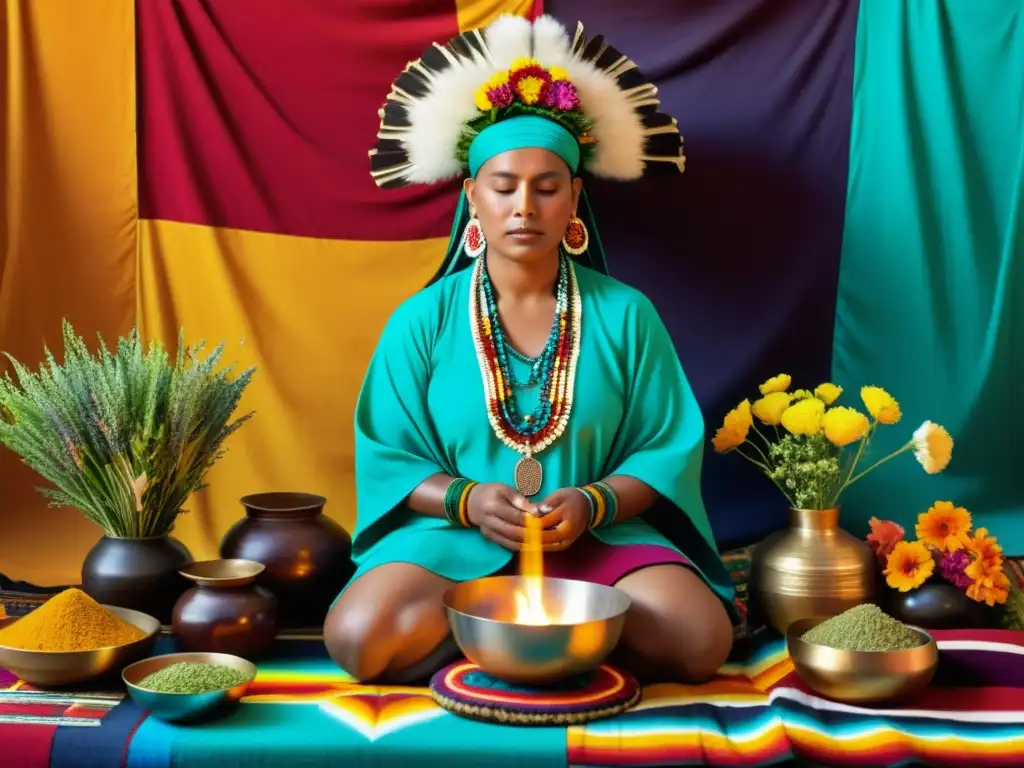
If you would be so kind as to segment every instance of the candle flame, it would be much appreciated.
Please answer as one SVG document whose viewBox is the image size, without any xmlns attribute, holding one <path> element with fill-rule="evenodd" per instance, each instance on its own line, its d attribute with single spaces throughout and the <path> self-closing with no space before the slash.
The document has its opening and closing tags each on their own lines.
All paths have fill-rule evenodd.
<svg viewBox="0 0 1024 768">
<path fill-rule="evenodd" d="M 542 525 L 539 517 L 528 514 L 526 518 L 524 544 L 520 556 L 521 574 L 523 582 L 523 588 L 514 594 L 516 610 L 514 622 L 518 624 L 540 626 L 551 624 L 551 620 L 543 604 L 543 576 Z"/>
</svg>

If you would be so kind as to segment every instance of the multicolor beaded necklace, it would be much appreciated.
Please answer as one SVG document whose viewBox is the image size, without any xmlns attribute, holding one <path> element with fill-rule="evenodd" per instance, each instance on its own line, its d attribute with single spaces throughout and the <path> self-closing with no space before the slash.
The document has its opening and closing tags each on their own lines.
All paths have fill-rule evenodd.
<svg viewBox="0 0 1024 768">
<path fill-rule="evenodd" d="M 473 269 L 470 288 L 470 326 L 483 380 L 489 420 L 499 440 L 522 455 L 515 468 L 514 480 L 517 490 L 529 497 L 539 493 L 543 478 L 542 466 L 534 457 L 558 439 L 564 431 L 572 408 L 576 368 L 579 354 L 582 305 L 573 262 L 561 253 L 556 294 L 556 308 L 551 331 L 543 352 L 536 361 L 530 361 L 531 372 L 526 386 L 540 382 L 541 390 L 539 403 L 532 413 L 524 414 L 519 407 L 515 391 L 517 385 L 510 371 L 510 357 L 520 357 L 508 343 L 502 330 L 493 289 L 482 258 L 478 259 Z"/>
</svg>

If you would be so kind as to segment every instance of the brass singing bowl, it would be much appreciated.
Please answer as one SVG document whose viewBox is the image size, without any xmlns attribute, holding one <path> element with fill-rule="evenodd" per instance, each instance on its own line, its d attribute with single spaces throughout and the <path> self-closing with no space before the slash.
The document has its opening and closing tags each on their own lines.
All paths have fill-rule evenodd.
<svg viewBox="0 0 1024 768">
<path fill-rule="evenodd" d="M 121 675 L 131 698 L 156 718 L 171 722 L 190 722 L 222 716 L 235 707 L 246 693 L 257 672 L 256 666 L 243 658 L 229 654 L 196 652 L 167 654 L 141 660 L 125 668 Z M 230 667 L 242 673 L 245 677 L 243 682 L 235 686 L 202 693 L 175 693 L 155 691 L 141 687 L 140 683 L 148 676 L 176 663 L 197 663 Z"/>
<path fill-rule="evenodd" d="M 923 690 L 929 685 L 935 674 L 939 659 L 937 646 L 931 635 L 917 627 L 909 627 L 920 634 L 921 644 L 910 649 L 894 651 L 860 651 L 842 650 L 808 642 L 802 639 L 803 634 L 826 619 L 812 618 L 794 622 L 787 630 L 787 647 L 797 674 L 816 693 L 839 702 L 855 704 L 875 704 L 903 699 Z"/>
<path fill-rule="evenodd" d="M 549 624 L 519 624 L 515 622 L 517 607 L 516 594 L 524 594 L 527 583 L 521 576 L 494 576 L 461 583 L 446 591 L 443 600 L 455 642 L 469 660 L 497 678 L 516 684 L 546 684 L 596 669 L 617 646 L 631 600 L 626 593 L 616 588 L 581 581 L 551 578 L 542 578 L 541 598 Z"/>
<path fill-rule="evenodd" d="M 124 667 L 146 656 L 153 648 L 160 625 L 157 619 L 141 612 L 115 606 L 103 605 L 106 609 L 124 621 L 135 626 L 146 634 L 143 638 L 121 645 L 89 650 L 60 652 L 54 651 L 26 650 L 0 645 L 0 665 L 26 683 L 39 687 L 72 685 L 92 680 Z M 20 620 L 15 618 L 0 619 L 0 629 Z"/>
</svg>

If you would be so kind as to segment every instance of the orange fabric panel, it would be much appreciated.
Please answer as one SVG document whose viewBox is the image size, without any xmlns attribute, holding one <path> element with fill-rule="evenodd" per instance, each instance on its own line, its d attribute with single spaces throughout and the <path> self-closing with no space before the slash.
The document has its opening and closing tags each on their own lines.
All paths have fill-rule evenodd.
<svg viewBox="0 0 1024 768">
<path fill-rule="evenodd" d="M 328 498 L 327 513 L 351 531 L 355 520 L 353 472 L 353 411 L 363 375 L 384 323 L 397 305 L 425 284 L 442 258 L 446 239 L 405 242 L 358 242 L 299 237 L 144 219 L 140 223 L 140 321 L 144 335 L 175 343 L 179 326 L 184 326 L 189 344 L 204 337 L 211 346 L 225 339 L 225 362 L 258 368 L 238 412 L 256 411 L 255 416 L 228 440 L 226 454 L 208 475 L 209 487 L 194 495 L 174 534 L 200 559 L 217 556 L 218 543 L 229 526 L 245 513 L 237 500 L 246 493 L 276 490 L 296 490 L 320 493 Z"/>
<path fill-rule="evenodd" d="M 508 14 L 523 16 L 533 18 L 541 13 L 543 3 L 538 0 L 455 0 L 458 25 L 461 32 L 485 26 L 491 23 L 501 15 Z"/>
<path fill-rule="evenodd" d="M 42 359 L 44 341 L 60 351 L 60 320 L 66 316 L 87 339 L 99 332 L 110 341 L 130 330 L 135 318 L 136 191 L 135 136 L 135 69 L 134 7 L 131 0 L 7 0 L 0 13 L 5 55 L 1 57 L 0 198 L 0 349 L 33 366 Z M 42 480 L 7 451 L 0 449 L 0 572 L 10 577 L 48 585 L 77 581 L 82 558 L 100 533 L 73 509 L 51 509 L 34 489 Z"/>
</svg>

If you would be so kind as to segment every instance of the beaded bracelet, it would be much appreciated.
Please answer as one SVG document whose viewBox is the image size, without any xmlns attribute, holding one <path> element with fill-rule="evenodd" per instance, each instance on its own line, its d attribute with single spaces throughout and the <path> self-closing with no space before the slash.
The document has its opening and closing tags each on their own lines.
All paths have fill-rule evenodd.
<svg viewBox="0 0 1024 768">
<path fill-rule="evenodd" d="M 470 492 L 478 483 L 462 478 L 454 478 L 449 484 L 444 497 L 444 508 L 445 516 L 451 524 L 466 527 L 471 527 L 468 512 L 468 499 Z"/>
<path fill-rule="evenodd" d="M 591 503 L 591 516 L 588 530 L 612 525 L 616 518 L 618 506 L 618 498 L 616 493 L 607 483 L 599 481 L 580 488 Z"/>
</svg>

